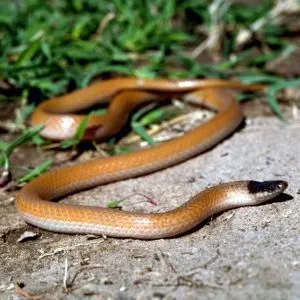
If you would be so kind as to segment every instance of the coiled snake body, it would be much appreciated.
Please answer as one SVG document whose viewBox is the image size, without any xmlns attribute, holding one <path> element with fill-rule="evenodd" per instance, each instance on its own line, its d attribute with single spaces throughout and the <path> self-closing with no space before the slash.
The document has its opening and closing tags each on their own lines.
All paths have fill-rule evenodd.
<svg viewBox="0 0 300 300">
<path fill-rule="evenodd" d="M 285 181 L 241 181 L 222 184 L 205 190 L 199 193 L 183 205 L 173 210 L 160 213 L 134 213 L 103 208 L 59 203 L 49 201 L 71 193 L 98 185 L 146 174 L 171 166 L 188 159 L 210 148 L 235 130 L 243 118 L 241 107 L 231 94 L 226 91 L 226 88 L 253 91 L 259 91 L 265 87 L 258 85 L 244 85 L 238 82 L 218 80 L 185 80 L 173 81 L 161 79 L 155 80 L 142 80 L 134 78 L 119 78 L 101 82 L 67 95 L 46 101 L 37 108 L 32 117 L 32 124 L 46 124 L 41 134 L 48 138 L 59 140 L 73 137 L 84 116 L 73 113 L 109 99 L 110 103 L 106 116 L 92 116 L 85 134 L 86 139 L 102 139 L 117 133 L 126 122 L 132 110 L 142 103 L 167 97 L 180 96 L 186 99 L 209 107 L 217 111 L 217 116 L 181 137 L 153 147 L 124 155 L 91 161 L 49 172 L 38 177 L 21 189 L 17 196 L 16 207 L 27 222 L 47 230 L 69 233 L 84 233 L 101 234 L 109 236 L 151 239 L 168 237 L 178 235 L 192 228 L 208 217 L 218 212 L 240 206 L 257 205 L 282 193 L 288 187 Z"/>
</svg>

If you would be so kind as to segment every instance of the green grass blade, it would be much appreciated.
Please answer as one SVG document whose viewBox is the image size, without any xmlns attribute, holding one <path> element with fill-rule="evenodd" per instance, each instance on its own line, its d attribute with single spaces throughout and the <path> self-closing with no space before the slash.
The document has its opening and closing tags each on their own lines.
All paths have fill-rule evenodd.
<svg viewBox="0 0 300 300">
<path fill-rule="evenodd" d="M 33 179 L 37 177 L 43 173 L 47 171 L 48 171 L 51 166 L 53 162 L 51 159 L 47 160 L 48 161 L 43 162 L 37 166 L 31 171 L 25 175 L 20 178 L 19 177 L 18 184 L 21 184 L 29 182 Z"/>
<path fill-rule="evenodd" d="M 286 120 L 281 110 L 278 102 L 276 96 L 279 91 L 283 89 L 290 88 L 295 88 L 300 87 L 300 79 L 296 79 L 294 80 L 282 80 L 270 86 L 266 91 L 267 95 L 268 102 L 273 111 L 277 114 L 277 116 L 281 118 L 282 120 Z"/>
<path fill-rule="evenodd" d="M 144 140 L 150 145 L 155 145 L 156 143 L 150 135 L 148 134 L 146 129 L 140 123 L 136 122 L 132 122 L 131 125 L 132 129 Z"/>
<path fill-rule="evenodd" d="M 0 165 L 2 165 L 4 160 L 4 157 L 8 157 L 9 158 L 12 153 L 16 148 L 29 141 L 36 135 L 44 128 L 44 125 L 39 125 L 28 129 L 24 131 L 24 133 L 19 136 L 5 147 L 5 148 L 2 152 L 1 156 L 0 157 Z"/>
</svg>

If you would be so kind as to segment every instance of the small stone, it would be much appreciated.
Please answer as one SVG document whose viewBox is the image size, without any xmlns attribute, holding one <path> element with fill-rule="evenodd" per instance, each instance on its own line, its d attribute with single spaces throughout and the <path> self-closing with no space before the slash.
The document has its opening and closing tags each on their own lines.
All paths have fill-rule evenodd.
<svg viewBox="0 0 300 300">
<path fill-rule="evenodd" d="M 17 241 L 18 243 L 25 242 L 25 241 L 37 239 L 39 236 L 39 234 L 35 232 L 27 231 L 25 231 L 19 238 Z"/>
</svg>

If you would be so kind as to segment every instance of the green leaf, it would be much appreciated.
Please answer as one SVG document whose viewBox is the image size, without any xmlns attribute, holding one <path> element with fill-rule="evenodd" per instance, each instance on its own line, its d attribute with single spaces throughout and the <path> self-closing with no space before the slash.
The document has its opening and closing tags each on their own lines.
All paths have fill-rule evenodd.
<svg viewBox="0 0 300 300">
<path fill-rule="evenodd" d="M 61 147 L 62 149 L 66 149 L 72 147 L 76 147 L 81 141 L 84 136 L 85 131 L 88 125 L 92 113 L 91 113 L 86 116 L 85 117 L 78 127 L 75 135 L 74 138 L 62 141 L 61 143 Z"/>
<path fill-rule="evenodd" d="M 272 75 L 258 74 L 248 74 L 244 75 L 239 75 L 238 77 L 241 82 L 248 84 L 265 83 L 273 84 L 275 83 L 282 82 L 283 80 L 281 77 Z"/>
<path fill-rule="evenodd" d="M 20 114 L 16 120 L 16 125 L 18 126 L 22 124 L 24 124 L 27 119 L 32 113 L 35 108 L 36 107 L 32 104 L 28 104 L 30 105 L 26 105 L 20 110 Z"/>
<path fill-rule="evenodd" d="M 127 146 L 115 146 L 113 149 L 113 153 L 112 151 L 111 155 L 121 155 L 133 152 L 133 149 L 131 147 Z"/>
<path fill-rule="evenodd" d="M 106 207 L 112 209 L 117 208 L 121 208 L 121 206 L 120 201 L 115 200 L 111 200 L 107 203 Z"/>
<path fill-rule="evenodd" d="M 155 143 L 151 136 L 150 137 L 143 125 L 138 122 L 142 115 L 149 111 L 149 110 L 153 108 L 153 105 L 151 105 L 141 109 L 132 116 L 131 124 L 131 128 L 144 140 L 148 142 L 149 145 L 154 145 Z"/>
<path fill-rule="evenodd" d="M 34 144 L 39 147 L 51 144 L 51 141 L 47 140 L 43 138 L 40 135 L 36 135 L 31 138 L 33 139 L 31 139 Z"/>
<path fill-rule="evenodd" d="M 0 151 L 4 151 L 4 150 L 8 145 L 8 144 L 2 141 L 0 141 Z"/>
<path fill-rule="evenodd" d="M 33 127 L 26 130 L 23 133 L 10 143 L 4 148 L 0 157 L 0 165 L 4 165 L 3 164 L 5 157 L 9 158 L 12 153 L 16 148 L 25 143 L 29 141 L 36 135 L 44 128 L 44 125 L 39 125 L 34 127 Z"/>
<path fill-rule="evenodd" d="M 139 122 L 141 125 L 146 126 L 160 122 L 161 122 L 166 112 L 163 108 L 158 108 L 151 111 L 144 116 L 143 116 Z"/>
<path fill-rule="evenodd" d="M 20 178 L 19 177 L 18 184 L 26 183 L 37 177 L 48 170 L 51 166 L 53 162 L 51 159 L 48 160 L 42 163 L 37 166 L 31 171 L 25 175 Z"/>
<path fill-rule="evenodd" d="M 4 171 L 5 170 L 9 170 L 10 168 L 10 163 L 9 159 L 4 152 L 1 157 L 3 158 L 3 164 L 2 162 L 3 166 Z"/>
<path fill-rule="evenodd" d="M 38 39 L 31 43 L 21 54 L 19 59 L 16 64 L 16 66 L 23 66 L 29 63 L 29 62 L 37 52 L 39 50 L 40 46 L 40 39 Z"/>
<path fill-rule="evenodd" d="M 155 145 L 156 143 L 152 138 L 147 132 L 145 128 L 139 123 L 135 122 L 132 122 L 131 125 L 132 129 L 144 140 L 150 145 Z"/>
<path fill-rule="evenodd" d="M 83 33 L 86 26 L 92 21 L 90 16 L 88 15 L 84 15 L 76 22 L 71 34 L 72 38 L 76 39 L 80 38 Z"/>
<path fill-rule="evenodd" d="M 169 105 L 164 107 L 163 108 L 159 107 L 147 113 L 143 116 L 140 119 L 139 123 L 144 126 L 148 126 L 153 124 L 157 124 L 167 120 L 169 120 L 177 116 L 182 112 L 182 108 L 177 107 L 173 105 Z"/>
<path fill-rule="evenodd" d="M 91 113 L 87 115 L 81 123 L 78 128 L 75 136 L 75 140 L 80 141 L 81 141 L 84 135 L 86 129 L 88 125 L 91 115 Z"/>
<path fill-rule="evenodd" d="M 285 119 L 284 115 L 283 115 L 276 97 L 277 94 L 280 90 L 288 88 L 293 88 L 300 87 L 300 79 L 297 79 L 293 80 L 289 80 L 283 81 L 283 80 L 276 83 L 270 86 L 267 90 L 267 96 L 268 102 L 273 111 L 283 120 L 285 120 Z"/>
</svg>

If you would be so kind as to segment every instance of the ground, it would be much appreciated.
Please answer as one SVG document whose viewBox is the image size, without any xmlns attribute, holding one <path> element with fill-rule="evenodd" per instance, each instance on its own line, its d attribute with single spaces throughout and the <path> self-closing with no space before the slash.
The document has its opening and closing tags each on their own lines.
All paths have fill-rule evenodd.
<svg viewBox="0 0 300 300">
<path fill-rule="evenodd" d="M 67 200 L 92 205 L 105 205 L 108 200 L 123 198 L 135 192 L 140 192 L 149 195 L 158 202 L 158 207 L 147 203 L 137 196 L 123 201 L 125 209 L 143 211 L 161 211 L 176 207 L 184 202 L 193 194 L 207 187 L 223 182 L 246 179 L 261 180 L 283 179 L 290 183 L 285 195 L 267 204 L 254 207 L 245 207 L 225 212 L 208 220 L 191 232 L 180 237 L 150 241 L 57 234 L 40 230 L 25 224 L 14 207 L 15 192 L 3 192 L 0 196 L 0 223 L 2 235 L 0 242 L 0 299 L 73 299 L 158 299 L 300 299 L 300 241 L 299 212 L 300 188 L 299 183 L 300 123 L 296 108 L 289 104 L 285 111 L 290 122 L 284 123 L 274 116 L 257 116 L 257 104 L 250 102 L 245 108 L 247 118 L 244 125 L 230 137 L 209 151 L 174 167 L 149 175 L 99 187 L 70 196 Z M 38 233 L 35 239 L 17 241 L 25 231 Z M 28 157 L 23 155 L 23 160 L 28 166 Z"/>
<path fill-rule="evenodd" d="M 284 195 L 264 205 L 240 208 L 222 213 L 207 220 L 191 232 L 175 238 L 147 241 L 78 235 L 56 234 L 27 225 L 18 214 L 14 205 L 17 190 L 7 191 L 0 190 L 0 299 L 144 299 L 256 299 L 288 300 L 300 299 L 300 237 L 299 214 L 300 187 L 299 182 L 300 158 L 300 132 L 299 103 L 300 96 L 299 92 L 291 97 L 299 102 L 288 101 L 283 108 L 288 122 L 282 122 L 271 113 L 267 105 L 256 100 L 243 105 L 247 120 L 233 135 L 207 152 L 174 167 L 145 176 L 99 187 L 68 197 L 65 201 L 105 206 L 110 199 L 120 199 L 137 192 L 148 195 L 158 202 L 157 206 L 151 205 L 138 196 L 127 198 L 122 202 L 123 209 L 139 211 L 162 211 L 177 207 L 198 191 L 221 182 L 245 179 L 262 180 L 282 179 L 288 181 L 289 187 Z M 55 168 L 70 162 L 70 152 L 42 151 L 25 146 L 17 149 L 12 158 L 14 178 L 23 172 L 22 167 L 33 167 L 51 156 L 55 158 Z M 282 57 L 267 64 L 267 72 L 291 78 L 299 76 L 300 53 L 298 48 L 294 53 L 282 62 Z M 286 38 L 299 47 L 299 15 L 286 15 L 293 33 Z M 0 120 L 13 115 L 16 104 L 0 103 Z M 0 140 L 11 140 L 12 136 L 0 130 Z M 34 236 L 30 239 L 22 238 L 24 232 Z M 243 0 L 242 2 L 262 2 L 257 0 Z"/>
</svg>

